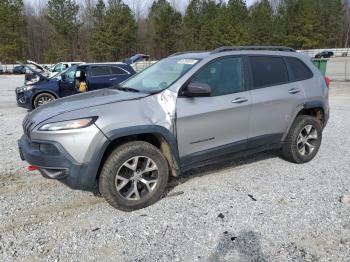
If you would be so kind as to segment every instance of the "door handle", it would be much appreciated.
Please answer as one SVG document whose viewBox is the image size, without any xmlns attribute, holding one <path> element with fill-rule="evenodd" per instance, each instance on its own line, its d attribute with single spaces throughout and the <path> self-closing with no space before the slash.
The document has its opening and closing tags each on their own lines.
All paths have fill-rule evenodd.
<svg viewBox="0 0 350 262">
<path fill-rule="evenodd" d="M 240 98 L 237 98 L 231 101 L 232 103 L 236 103 L 237 104 L 243 103 L 248 101 L 248 99 L 243 97 L 238 97 Z"/>
<path fill-rule="evenodd" d="M 109 81 L 113 81 L 117 79 L 118 78 L 113 78 L 109 79 Z"/>
<path fill-rule="evenodd" d="M 290 94 L 296 94 L 302 91 L 298 88 L 293 88 L 288 91 Z"/>
</svg>

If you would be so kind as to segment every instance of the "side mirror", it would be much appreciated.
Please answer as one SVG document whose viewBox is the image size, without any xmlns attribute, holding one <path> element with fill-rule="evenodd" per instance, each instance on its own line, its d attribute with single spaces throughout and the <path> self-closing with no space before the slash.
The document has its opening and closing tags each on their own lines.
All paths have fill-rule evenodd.
<svg viewBox="0 0 350 262">
<path fill-rule="evenodd" d="M 210 96 L 212 91 L 211 86 L 205 83 L 199 82 L 191 82 L 186 88 L 183 92 L 184 97 L 185 96 L 192 97 L 206 97 Z"/>
</svg>

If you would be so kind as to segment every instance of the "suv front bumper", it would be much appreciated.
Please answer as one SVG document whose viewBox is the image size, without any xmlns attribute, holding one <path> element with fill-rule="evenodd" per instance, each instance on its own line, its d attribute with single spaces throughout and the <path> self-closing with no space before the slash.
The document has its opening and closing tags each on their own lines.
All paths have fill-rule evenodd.
<svg viewBox="0 0 350 262">
<path fill-rule="evenodd" d="M 87 163 L 81 164 L 76 162 L 64 149 L 59 143 L 43 141 L 44 142 L 36 141 L 30 141 L 23 135 L 19 141 L 18 140 L 19 151 L 21 159 L 26 161 L 30 164 L 36 166 L 42 175 L 47 178 L 58 180 L 72 189 L 76 189 L 88 191 L 92 191 L 96 188 L 97 184 L 96 176 L 98 168 L 94 163 Z"/>
<path fill-rule="evenodd" d="M 28 109 L 32 109 L 31 100 L 32 96 L 32 92 L 28 91 L 24 91 L 22 88 L 18 87 L 17 87 L 15 91 L 16 95 L 16 97 L 17 105 L 24 108 Z"/>
</svg>

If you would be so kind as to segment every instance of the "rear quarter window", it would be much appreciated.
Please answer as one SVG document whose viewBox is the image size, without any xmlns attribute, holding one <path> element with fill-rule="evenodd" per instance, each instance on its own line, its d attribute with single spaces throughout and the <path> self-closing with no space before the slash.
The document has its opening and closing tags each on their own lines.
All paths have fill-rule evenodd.
<svg viewBox="0 0 350 262">
<path fill-rule="evenodd" d="M 114 75 L 123 75 L 128 73 L 124 70 L 118 67 L 111 67 L 112 73 Z"/>
<path fill-rule="evenodd" d="M 301 59 L 291 57 L 287 57 L 286 59 L 292 72 L 294 76 L 295 81 L 299 81 L 309 79 L 313 77 L 313 73 L 311 71 L 305 64 L 305 63 L 300 60 Z"/>
<path fill-rule="evenodd" d="M 282 57 L 268 56 L 253 56 L 249 58 L 254 86 L 256 88 L 271 86 L 282 84 L 289 82 L 289 78 L 287 68 L 283 58 Z"/>
</svg>

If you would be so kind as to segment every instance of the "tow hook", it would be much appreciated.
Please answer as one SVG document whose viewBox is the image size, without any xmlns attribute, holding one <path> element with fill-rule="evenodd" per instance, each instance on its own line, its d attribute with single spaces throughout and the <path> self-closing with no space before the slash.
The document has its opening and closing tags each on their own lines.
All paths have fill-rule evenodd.
<svg viewBox="0 0 350 262">
<path fill-rule="evenodd" d="M 37 166 L 29 165 L 27 169 L 29 170 L 27 171 L 34 171 L 38 169 L 38 167 Z"/>
</svg>

